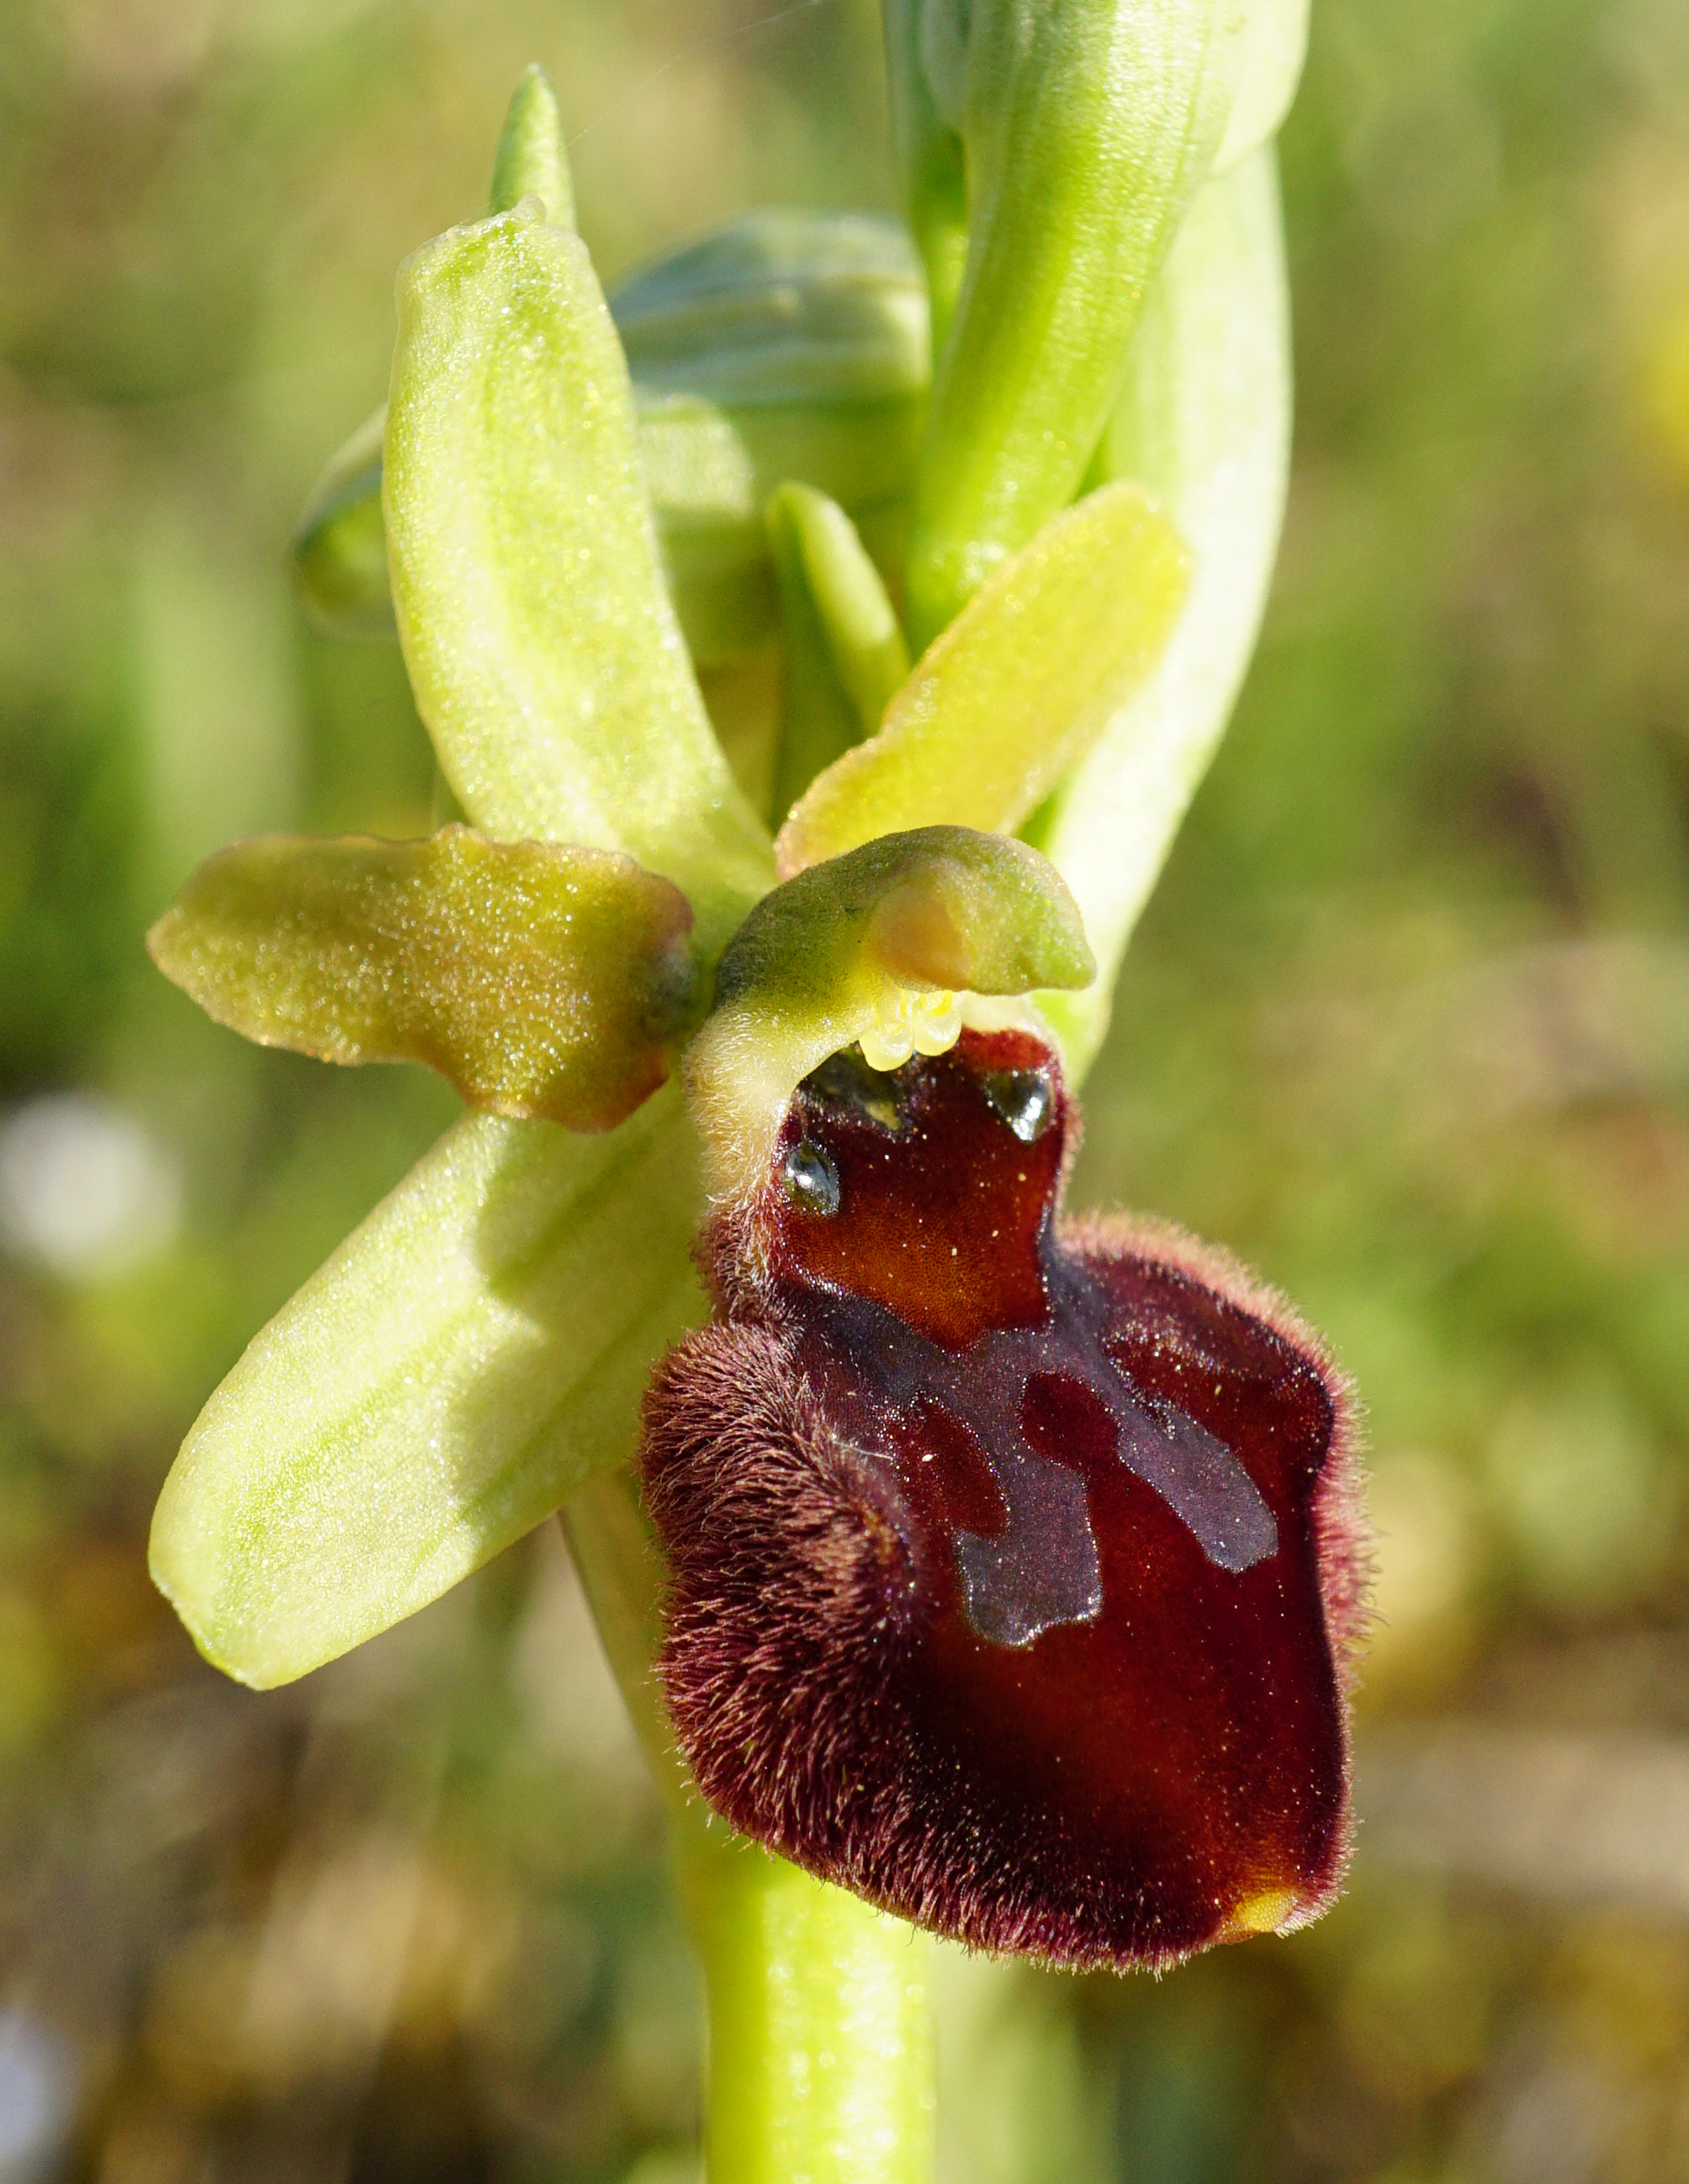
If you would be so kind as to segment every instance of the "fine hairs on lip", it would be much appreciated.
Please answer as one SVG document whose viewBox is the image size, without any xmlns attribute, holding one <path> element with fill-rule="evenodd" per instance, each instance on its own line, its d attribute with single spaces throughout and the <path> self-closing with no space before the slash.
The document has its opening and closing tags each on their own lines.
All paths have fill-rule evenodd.
<svg viewBox="0 0 1689 2184">
<path fill-rule="evenodd" d="M 1116 1216 L 1055 1217 L 1072 1109 L 1048 1055 L 1022 1034 L 967 1035 L 953 1054 L 897 1073 L 894 1109 L 826 1078 L 797 1100 L 781 1145 L 819 1147 L 841 1180 L 831 1205 L 779 1185 L 715 1223 L 702 1246 L 719 1317 L 669 1354 L 647 1400 L 642 1463 L 648 1507 L 673 1572 L 661 1674 L 680 1745 L 703 1794 L 736 1827 L 812 1870 L 967 1943 L 1073 1964 L 1164 1965 L 1215 1939 L 1303 1923 L 1335 1893 L 1348 1852 L 1347 1680 L 1364 1618 L 1365 1551 L 1355 1499 L 1353 1401 L 1312 1334 L 1229 1259 L 1172 1231 Z M 1248 1559 L 1229 1567 L 1123 1449 L 1115 1412 L 1074 1377 L 1064 1312 L 1103 1314 L 1108 1351 L 1143 1417 L 1168 1419 L 1170 1462 L 1198 1435 L 1272 1510 L 1273 1529 Z M 1025 1644 L 997 1642 L 970 1604 L 968 1552 L 1031 1523 L 1019 1556 L 1067 1553 L 1019 1488 L 1032 1468 L 1081 1494 L 1101 1580 L 1095 1600 L 1056 1610 Z M 1050 1137 L 1018 1145 L 987 1085 L 1006 1067 L 1050 1073 Z M 1003 1344 L 1031 1362 L 1019 1410 L 958 1404 L 971 1359 Z M 914 1228 L 900 1240 L 875 1212 L 882 1178 Z M 953 1257 L 972 1247 L 978 1262 L 946 1291 Z M 1054 1370 L 1039 1373 L 1040 1326 Z"/>
</svg>

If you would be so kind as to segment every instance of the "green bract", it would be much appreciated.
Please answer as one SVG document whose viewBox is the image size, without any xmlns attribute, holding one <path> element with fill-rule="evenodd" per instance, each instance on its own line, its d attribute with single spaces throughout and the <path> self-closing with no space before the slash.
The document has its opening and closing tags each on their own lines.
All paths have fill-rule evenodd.
<svg viewBox="0 0 1689 2184">
<path fill-rule="evenodd" d="M 547 217 L 554 224 L 571 230 L 575 224 L 573 187 L 555 95 L 546 75 L 537 64 L 531 64 L 519 80 L 511 100 L 496 151 L 487 210 L 495 214 L 512 209 L 525 197 L 540 199 Z"/>
<path fill-rule="evenodd" d="M 892 0 L 886 16 L 905 192 L 933 281 L 936 320 L 942 329 L 932 415 L 916 491 L 908 571 L 909 619 L 918 640 L 941 630 L 991 571 L 1070 500 L 1086 472 L 1119 392 L 1144 297 L 1186 208 L 1207 175 L 1245 156 L 1276 128 L 1298 73 L 1306 34 L 1306 0 Z M 965 206 L 966 267 L 955 274 Z"/>
<path fill-rule="evenodd" d="M 497 844 L 454 825 L 419 843 L 258 838 L 212 857 L 147 937 L 155 962 L 216 1019 L 255 1040 L 342 1063 L 411 1060 L 440 1070 L 471 1103 L 506 1116 L 537 1116 L 582 1130 L 608 1129 L 624 1119 L 666 1078 L 672 1053 L 701 1013 L 698 970 L 687 944 L 692 912 L 681 891 L 617 854 L 550 844 Z"/>
<path fill-rule="evenodd" d="M 1109 475 L 1142 479 L 1154 490 L 1192 549 L 1192 588 L 1171 640 L 1142 688 L 1124 701 L 1028 833 L 1064 872 L 1081 907 L 1102 972 L 1083 995 L 1050 995 L 1045 1011 L 1061 1033 L 1071 1067 L 1086 1067 L 1103 1040 L 1115 975 L 1127 943 L 1227 721 L 1255 642 L 1278 543 L 1286 478 L 1291 412 L 1289 321 L 1274 155 L 1266 148 L 1204 187 L 1194 202 L 1148 300 L 1131 354 L 1127 386 L 1099 451 L 1098 466 Z"/>
</svg>

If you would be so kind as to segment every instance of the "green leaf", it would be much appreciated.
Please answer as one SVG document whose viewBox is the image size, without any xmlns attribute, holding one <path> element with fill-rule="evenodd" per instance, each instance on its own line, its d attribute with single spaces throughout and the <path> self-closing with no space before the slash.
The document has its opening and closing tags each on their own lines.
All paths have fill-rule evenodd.
<svg viewBox="0 0 1689 2184">
<path fill-rule="evenodd" d="M 552 84 L 537 63 L 525 70 L 510 101 L 496 153 L 487 211 L 494 215 L 513 209 L 525 196 L 536 196 L 542 202 L 550 223 L 571 231 L 575 226 L 574 192 L 559 112 Z"/>
<path fill-rule="evenodd" d="M 850 518 L 836 502 L 807 485 L 787 482 L 769 498 L 767 521 L 786 635 L 784 714 L 772 808 L 778 821 L 821 771 L 880 726 L 888 703 L 910 671 L 907 644 L 880 576 Z"/>
<path fill-rule="evenodd" d="M 624 359 L 584 245 L 522 209 L 442 236 L 408 260 L 398 281 L 399 330 L 389 410 L 383 488 L 396 613 L 414 694 L 447 779 L 469 818 L 493 836 L 557 839 L 619 850 L 676 880 L 694 904 L 703 950 L 718 949 L 770 877 L 766 835 L 734 783 L 711 729 L 660 576 Z"/>
<path fill-rule="evenodd" d="M 1176 532 L 1138 488 L 1119 482 L 1096 492 L 1052 522 L 990 582 L 921 660 L 890 707 L 879 735 L 846 755 L 816 781 L 785 822 L 776 848 L 786 875 L 884 833 L 942 822 L 1002 833 L 1017 829 L 1087 750 L 1127 695 L 1148 678 L 1175 625 L 1188 586 L 1188 558 Z"/>
<path fill-rule="evenodd" d="M 687 1247 L 700 1212 L 694 1137 L 672 1087 L 609 1134 L 579 1138 L 546 1124 L 471 1116 L 453 1128 L 256 1339 L 194 1424 L 166 1484 L 153 1524 L 152 1571 L 208 1659 L 260 1688 L 289 1681 L 413 1613 L 533 1526 L 588 1478 L 630 1455 L 643 1388 L 664 1348 L 704 1314 Z"/>
<path fill-rule="evenodd" d="M 1209 170 L 1231 111 L 1241 58 L 1242 20 L 1231 0 L 930 0 L 923 12 L 921 55 L 937 105 L 963 126 L 970 219 L 967 270 L 949 339 L 937 367 L 929 435 L 916 488 L 908 564 L 908 617 L 916 641 L 928 641 L 947 626 L 985 578 L 1074 499 L 1120 390 L 1129 341 L 1148 283 L 1164 254 L 1183 209 Z M 932 81 L 946 23 L 954 46 L 944 81 Z"/>
<path fill-rule="evenodd" d="M 1029 835 L 1059 866 L 1073 889 L 1103 970 L 1094 989 L 1040 1004 L 1062 1034 L 1070 1072 L 1081 1072 L 1103 1040 L 1115 973 L 1132 930 L 1224 730 L 1253 647 L 1270 583 L 1284 505 L 1291 425 L 1291 367 L 1287 294 L 1275 160 L 1269 148 L 1206 186 L 1192 207 L 1151 298 L 1132 351 L 1129 386 L 1104 440 L 1098 467 L 1148 483 L 1191 545 L 1195 566 L 1189 597 L 1171 640 L 1147 681 L 1123 703 Z"/>
<path fill-rule="evenodd" d="M 412 1060 L 441 1071 L 472 1104 L 508 1116 L 538 1116 L 581 1130 L 607 1130 L 623 1120 L 666 1078 L 673 1054 L 698 1015 L 700 978 L 687 942 L 692 914 L 681 891 L 617 854 L 550 844 L 499 844 L 453 825 L 419 842 L 264 838 L 237 844 L 204 863 L 147 937 L 155 962 L 216 1019 L 251 1039 L 343 1064 Z"/>
<path fill-rule="evenodd" d="M 863 1039 L 884 1040 L 903 1030 L 903 1050 L 875 1066 L 953 1045 L 961 1024 L 957 993 L 997 996 L 1086 984 L 1096 970 L 1076 909 L 1055 870 L 1023 843 L 958 827 L 932 827 L 875 839 L 843 855 L 809 867 L 764 898 L 748 916 L 719 966 L 716 1006 L 686 1053 L 686 1088 L 704 1139 L 712 1194 L 733 1198 L 755 1189 L 765 1177 L 781 1120 L 797 1083 L 827 1056 Z"/>
</svg>

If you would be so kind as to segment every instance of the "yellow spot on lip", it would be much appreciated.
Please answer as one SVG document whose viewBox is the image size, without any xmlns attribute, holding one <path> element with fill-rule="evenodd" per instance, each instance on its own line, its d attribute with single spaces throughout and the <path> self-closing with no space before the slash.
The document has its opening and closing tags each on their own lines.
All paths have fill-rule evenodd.
<svg viewBox="0 0 1689 2184">
<path fill-rule="evenodd" d="M 1234 1932 L 1256 1934 L 1275 1932 L 1294 1912 L 1297 1900 L 1296 1892 L 1287 1887 L 1264 1889 L 1242 1898 L 1234 1908 L 1230 1923 Z"/>
</svg>

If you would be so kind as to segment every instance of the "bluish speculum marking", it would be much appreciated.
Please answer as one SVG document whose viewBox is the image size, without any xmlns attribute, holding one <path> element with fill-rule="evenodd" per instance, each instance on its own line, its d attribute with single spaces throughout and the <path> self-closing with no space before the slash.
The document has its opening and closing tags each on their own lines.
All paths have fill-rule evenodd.
<svg viewBox="0 0 1689 2184">
<path fill-rule="evenodd" d="M 890 1078 L 837 1057 L 803 1089 L 803 1137 L 793 1151 L 821 1151 L 838 1180 L 839 1195 L 827 1212 L 828 1247 L 814 1251 L 803 1316 L 830 1352 L 853 1361 L 858 1395 L 886 1426 L 914 1424 L 924 1407 L 936 1407 L 963 1429 L 986 1464 L 1003 1508 L 996 1529 L 953 1529 L 954 1550 L 967 1622 L 981 1638 L 1007 1647 L 1027 1647 L 1046 1630 L 1094 1620 L 1104 1606 L 1102 1568 L 1082 1472 L 1029 1439 L 1028 1418 L 1043 1392 L 1062 1401 L 1090 1399 L 1112 1424 L 1114 1457 L 1175 1512 L 1215 1568 L 1241 1574 L 1277 1552 L 1277 1524 L 1259 1489 L 1229 1447 L 1175 1405 L 1137 1388 L 1108 1349 L 1108 1302 L 1081 1265 L 1055 1251 L 1051 1219 L 1060 1145 L 1040 1146 L 1058 1108 L 1053 1081 L 1040 1071 L 997 1072 L 976 1079 L 978 1117 L 997 1140 L 964 1171 L 915 1115 L 924 1062 Z M 881 1213 L 886 1184 L 901 1179 L 915 1233 L 897 1242 Z M 964 1279 L 954 1272 L 964 1248 L 979 1256 L 977 1310 L 970 1311 Z M 858 1264 L 847 1251 L 853 1188 L 865 1197 Z M 932 1212 L 923 1217 L 923 1191 L 937 1193 Z M 917 1317 L 941 1322 L 931 1333 L 914 1323 Z"/>
</svg>

